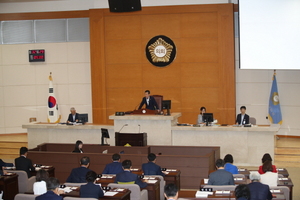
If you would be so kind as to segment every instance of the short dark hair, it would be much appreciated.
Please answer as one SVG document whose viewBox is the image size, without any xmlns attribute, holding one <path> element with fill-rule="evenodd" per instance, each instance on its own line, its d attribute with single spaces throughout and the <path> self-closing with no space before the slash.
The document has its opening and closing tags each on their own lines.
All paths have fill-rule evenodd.
<svg viewBox="0 0 300 200">
<path fill-rule="evenodd" d="M 243 197 L 247 199 L 250 199 L 250 191 L 247 185 L 245 184 L 239 184 L 235 189 L 235 193 L 236 199 Z"/>
<path fill-rule="evenodd" d="M 272 161 L 268 160 L 267 160 L 263 163 L 262 168 L 263 172 L 268 172 L 268 171 L 272 172 L 273 170 Z"/>
<path fill-rule="evenodd" d="M 233 156 L 231 154 L 227 154 L 224 158 L 224 162 L 227 163 L 233 163 Z"/>
<path fill-rule="evenodd" d="M 178 189 L 176 185 L 172 183 L 165 185 L 164 190 L 165 195 L 168 197 L 172 197 L 176 196 L 176 195 L 178 191 Z"/>
<path fill-rule="evenodd" d="M 90 158 L 85 156 L 86 157 L 82 157 L 80 161 L 80 164 L 83 165 L 88 165 L 90 162 Z"/>
<path fill-rule="evenodd" d="M 242 109 L 245 109 L 246 111 L 246 106 L 242 106 L 241 105 L 240 110 Z"/>
<path fill-rule="evenodd" d="M 28 148 L 26 147 L 21 147 L 20 150 L 20 155 L 23 155 L 28 152 Z"/>
<path fill-rule="evenodd" d="M 116 153 L 112 155 L 112 160 L 116 161 L 120 159 L 122 157 L 118 154 Z"/>
<path fill-rule="evenodd" d="M 262 158 L 262 163 L 263 163 L 268 160 L 272 161 L 272 158 L 269 153 L 265 153 Z"/>
<path fill-rule="evenodd" d="M 49 175 L 47 171 L 43 169 L 39 169 L 41 170 L 37 171 L 36 176 L 36 180 L 37 182 L 42 181 L 46 181 L 49 177 Z"/>
<path fill-rule="evenodd" d="M 150 90 L 145 90 L 145 94 L 146 93 L 150 94 Z"/>
<path fill-rule="evenodd" d="M 122 163 L 122 167 L 125 169 L 131 169 L 129 168 L 133 165 L 132 164 L 131 160 L 124 160 Z"/>
<path fill-rule="evenodd" d="M 148 153 L 148 160 L 150 161 L 154 161 L 156 159 L 156 155 L 154 153 L 150 153 L 149 155 Z"/>
<path fill-rule="evenodd" d="M 220 167 L 224 167 L 225 163 L 224 160 L 220 159 L 217 159 L 215 164 L 217 164 L 215 165 L 219 168 Z"/>
<path fill-rule="evenodd" d="M 86 181 L 89 182 L 94 182 L 95 181 L 97 177 L 97 173 L 93 171 L 88 171 L 86 174 Z"/>
<path fill-rule="evenodd" d="M 60 183 L 58 179 L 54 177 L 50 177 L 46 182 L 47 188 L 47 190 L 53 190 L 59 187 Z"/>
</svg>

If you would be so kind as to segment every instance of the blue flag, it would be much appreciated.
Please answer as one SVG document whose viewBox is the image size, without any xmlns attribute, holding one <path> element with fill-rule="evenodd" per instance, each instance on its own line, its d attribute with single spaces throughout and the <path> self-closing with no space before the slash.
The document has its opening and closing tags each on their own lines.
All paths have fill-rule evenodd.
<svg viewBox="0 0 300 200">
<path fill-rule="evenodd" d="M 273 81 L 270 95 L 269 102 L 269 113 L 268 117 L 271 122 L 271 123 L 276 124 L 282 124 L 282 116 L 281 111 L 279 98 L 277 84 L 276 77 L 276 73 L 274 73 L 273 77 Z"/>
</svg>

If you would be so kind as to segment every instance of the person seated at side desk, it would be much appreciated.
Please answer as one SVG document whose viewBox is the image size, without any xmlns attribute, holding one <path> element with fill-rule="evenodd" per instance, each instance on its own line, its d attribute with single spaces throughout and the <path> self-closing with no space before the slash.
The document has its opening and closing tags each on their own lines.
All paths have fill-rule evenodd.
<svg viewBox="0 0 300 200">
<path fill-rule="evenodd" d="M 205 107 L 201 107 L 200 110 L 200 114 L 198 115 L 197 124 L 205 123 L 203 121 L 203 114 L 206 113 L 206 108 Z"/>
<path fill-rule="evenodd" d="M 251 181 L 252 182 L 248 184 L 248 187 L 250 191 L 251 196 L 250 200 L 271 200 L 272 198 L 272 194 L 271 194 L 269 186 L 261 183 L 260 181 L 261 177 L 259 173 L 257 172 L 254 172 L 250 173 L 249 177 Z"/>
<path fill-rule="evenodd" d="M 112 160 L 113 162 L 106 165 L 104 170 L 103 170 L 102 174 L 116 174 L 120 173 L 124 171 L 122 166 L 122 162 L 121 164 L 120 161 L 121 156 L 118 154 L 113 154 L 112 156 Z"/>
<path fill-rule="evenodd" d="M 227 154 L 224 158 L 225 165 L 224 168 L 225 170 L 232 173 L 233 174 L 238 174 L 239 172 L 238 173 L 238 168 L 234 165 L 233 164 L 233 156 L 231 154 Z"/>
<path fill-rule="evenodd" d="M 83 198 L 94 198 L 98 199 L 104 196 L 103 190 L 99 184 L 95 184 L 97 176 L 96 172 L 92 171 L 88 171 L 90 172 L 87 172 L 86 177 L 87 184 L 85 185 L 81 185 L 80 190 L 80 197 Z"/>
<path fill-rule="evenodd" d="M 137 174 L 132 174 L 130 170 L 132 166 L 132 164 L 131 160 L 125 160 L 122 162 L 122 166 L 124 170 L 124 171 L 116 175 L 115 179 L 115 183 L 122 184 L 135 184 L 139 185 L 140 188 L 144 188 L 147 187 L 147 183 L 141 181 Z"/>
<path fill-rule="evenodd" d="M 46 185 L 47 183 L 47 189 L 48 191 L 46 193 L 36 197 L 35 200 L 63 200 L 63 197 L 58 195 L 65 193 L 64 192 L 63 190 L 59 190 L 59 186 L 60 184 L 59 180 L 53 177 L 51 177 L 47 180 Z"/>
<path fill-rule="evenodd" d="M 241 106 L 240 109 L 241 113 L 237 115 L 236 122 L 237 125 L 240 125 L 249 124 L 249 115 L 246 114 L 246 108 L 245 106 Z"/>
<path fill-rule="evenodd" d="M 20 157 L 16 158 L 15 161 L 16 170 L 22 170 L 26 172 L 28 176 L 29 179 L 31 177 L 31 173 L 29 172 L 34 171 L 35 171 L 35 169 L 33 165 L 31 160 L 27 158 L 28 151 L 27 147 L 21 147 L 20 150 Z"/>
<path fill-rule="evenodd" d="M 151 91 L 147 90 L 145 92 L 145 97 L 143 97 L 143 98 L 138 109 L 141 109 L 145 103 L 146 106 L 146 109 L 155 110 L 159 110 L 159 108 L 155 99 L 153 96 L 150 96 L 150 92 Z"/>
<path fill-rule="evenodd" d="M 216 166 L 217 170 L 209 175 L 208 185 L 234 185 L 234 179 L 232 173 L 229 172 L 224 170 L 224 166 L 225 164 L 224 160 L 220 159 L 217 159 L 216 164 Z"/>
<path fill-rule="evenodd" d="M 68 123 L 78 122 L 78 118 L 79 114 L 75 112 L 77 111 L 75 109 L 74 107 L 71 107 L 70 110 L 71 113 L 69 114 L 67 122 Z"/>
<path fill-rule="evenodd" d="M 148 163 L 146 163 L 142 164 L 142 169 L 144 173 L 144 175 L 156 175 L 165 176 L 165 175 L 162 171 L 160 166 L 156 164 L 155 165 L 156 159 L 156 155 L 152 153 L 151 152 L 148 156 Z"/>
<path fill-rule="evenodd" d="M 83 153 L 82 146 L 83 148 L 83 142 L 81 140 L 77 140 L 75 146 L 75 150 L 74 148 L 73 153 Z"/>
<path fill-rule="evenodd" d="M 91 171 L 92 170 L 88 169 L 90 162 L 90 161 L 89 157 L 82 157 L 80 163 L 81 166 L 77 168 L 72 169 L 72 170 L 69 176 L 66 181 L 66 182 L 73 183 L 85 183 L 86 181 L 86 176 L 87 172 Z"/>
</svg>

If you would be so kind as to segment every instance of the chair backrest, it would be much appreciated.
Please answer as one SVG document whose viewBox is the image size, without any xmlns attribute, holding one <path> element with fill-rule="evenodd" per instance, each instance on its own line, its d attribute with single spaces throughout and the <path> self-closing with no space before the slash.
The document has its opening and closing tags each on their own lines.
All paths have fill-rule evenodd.
<svg viewBox="0 0 300 200">
<path fill-rule="evenodd" d="M 273 190 L 281 190 L 284 194 L 286 200 L 289 200 L 290 198 L 290 191 L 289 187 L 285 186 L 271 186 L 270 189 Z"/>
<path fill-rule="evenodd" d="M 236 178 L 244 178 L 245 180 L 245 175 L 243 174 L 233 174 L 233 177 Z"/>
<path fill-rule="evenodd" d="M 67 200 L 99 200 L 95 198 L 87 198 L 73 197 L 65 197 L 62 199 Z"/>
<path fill-rule="evenodd" d="M 252 117 L 249 118 L 249 123 L 255 125 L 256 125 L 256 118 Z"/>
<path fill-rule="evenodd" d="M 17 194 L 14 198 L 14 200 L 35 200 L 35 198 L 39 195 L 27 194 Z M 26 174 L 27 176 L 27 173 Z"/>
<path fill-rule="evenodd" d="M 220 185 L 205 185 L 204 188 L 211 188 L 214 190 L 212 191 L 221 190 L 225 190 L 234 191 L 236 187 L 235 185 L 224 185 L 218 186 Z"/>
<path fill-rule="evenodd" d="M 265 172 L 267 173 L 261 175 L 261 179 L 260 182 L 267 185 L 272 186 L 277 186 L 278 177 L 278 173 L 269 172 Z"/>
<path fill-rule="evenodd" d="M 33 184 L 35 180 L 35 176 L 34 176 L 29 179 L 28 180 L 28 176 L 26 172 L 22 170 L 7 170 L 7 172 L 14 173 L 18 174 L 18 181 L 19 193 L 23 193 L 28 192 L 33 190 Z"/>
<path fill-rule="evenodd" d="M 162 108 L 163 96 L 161 95 L 152 95 L 154 98 L 158 106 L 158 109 L 161 110 L 162 110 Z"/>
<path fill-rule="evenodd" d="M 164 190 L 165 182 L 164 177 L 159 175 L 146 175 L 143 177 L 152 177 L 159 178 L 160 180 L 160 200 L 165 200 L 164 194 Z"/>
<path fill-rule="evenodd" d="M 88 184 L 86 183 L 75 183 L 65 182 L 64 185 L 68 187 L 80 187 L 82 185 Z"/>
<path fill-rule="evenodd" d="M 140 200 L 141 198 L 141 192 L 140 187 L 136 184 L 121 184 L 111 183 L 107 185 L 112 188 L 125 188 L 130 190 L 131 191 L 130 196 L 130 200 Z"/>
</svg>

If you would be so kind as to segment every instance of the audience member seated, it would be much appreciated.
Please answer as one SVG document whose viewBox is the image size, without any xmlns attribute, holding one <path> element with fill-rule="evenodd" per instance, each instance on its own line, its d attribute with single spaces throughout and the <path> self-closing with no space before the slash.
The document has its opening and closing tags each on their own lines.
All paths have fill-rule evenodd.
<svg viewBox="0 0 300 200">
<path fill-rule="evenodd" d="M 34 195 L 40 195 L 46 193 L 47 191 L 46 181 L 48 180 L 49 176 L 48 172 L 43 169 L 42 169 L 38 171 L 37 170 L 36 177 L 36 181 L 33 185 L 33 189 Z"/>
<path fill-rule="evenodd" d="M 247 185 L 245 184 L 239 184 L 235 189 L 235 194 L 236 200 L 248 200 L 252 199 L 250 197 L 250 191 Z"/>
<path fill-rule="evenodd" d="M 83 142 L 79 140 L 77 140 L 75 146 L 75 150 L 74 148 L 73 153 L 83 153 L 82 146 L 83 148 Z"/>
<path fill-rule="evenodd" d="M 268 160 L 271 161 L 272 164 L 272 159 L 269 153 L 267 153 L 263 155 L 262 160 L 262 164 L 266 163 L 264 162 Z M 264 174 L 262 167 L 263 166 L 260 166 L 258 171 L 260 174 Z M 277 170 L 275 165 L 272 165 L 272 172 L 275 172 L 276 174 Z"/>
<path fill-rule="evenodd" d="M 3 175 L 3 167 L 13 167 L 13 164 L 11 163 L 5 163 L 1 158 L 0 161 L 0 175 Z"/>
<path fill-rule="evenodd" d="M 233 164 L 233 156 L 231 154 L 227 154 L 224 158 L 225 165 L 224 168 L 225 170 L 232 173 L 233 174 L 238 174 L 238 168 L 234 165 Z"/>
<path fill-rule="evenodd" d="M 224 167 L 225 163 L 224 160 L 220 159 L 219 158 L 216 162 L 216 166 L 217 170 L 209 175 L 209 178 L 208 185 L 234 185 L 234 179 L 232 173 L 225 171 Z"/>
<path fill-rule="evenodd" d="M 178 198 L 178 189 L 176 185 L 172 183 L 171 184 L 165 185 L 164 190 L 164 195 L 167 200 L 177 200 Z"/>
<path fill-rule="evenodd" d="M 250 172 L 250 177 L 251 183 L 249 184 L 248 185 L 250 192 L 251 196 L 250 200 L 271 200 L 272 198 L 272 194 L 271 194 L 269 186 L 261 183 L 260 182 L 261 177 L 259 173 L 257 172 L 252 172 L 251 174 Z"/>
<path fill-rule="evenodd" d="M 60 183 L 57 178 L 51 177 L 47 180 L 46 185 L 47 183 L 47 189 L 48 191 L 46 193 L 36 197 L 35 200 L 63 200 L 63 197 L 59 196 L 59 195 L 63 193 L 63 190 L 59 190 L 59 187 Z"/>
<path fill-rule="evenodd" d="M 206 108 L 205 107 L 201 107 L 200 110 L 200 114 L 198 115 L 197 124 L 199 124 L 204 123 L 203 118 L 203 114 L 206 113 Z"/>
<path fill-rule="evenodd" d="M 27 158 L 26 158 L 28 153 L 28 149 L 25 147 L 21 147 L 20 150 L 20 157 L 16 158 L 15 160 L 15 164 L 16 170 L 22 170 L 26 172 L 28 176 L 29 179 L 31 176 L 30 170 L 31 171 L 35 171 L 35 169 L 33 165 L 31 160 Z"/>
<path fill-rule="evenodd" d="M 80 114 L 76 113 L 76 109 L 73 107 L 70 108 L 70 113 L 68 117 L 67 123 L 71 123 L 78 122 L 78 119 L 79 115 Z"/>
<path fill-rule="evenodd" d="M 270 160 L 266 160 L 268 161 L 265 161 L 262 167 L 264 174 L 261 175 L 261 183 L 266 184 L 270 186 L 277 186 L 278 174 L 279 173 L 272 172 L 273 170 L 272 162 Z"/>
<path fill-rule="evenodd" d="M 131 173 L 130 168 L 131 170 L 132 164 L 131 160 L 125 160 L 122 162 L 122 166 L 124 171 L 116 175 L 115 182 L 115 183 L 122 184 L 135 184 L 139 185 L 140 188 L 144 188 L 147 187 L 147 183 L 146 182 L 142 182 L 138 176 L 138 175 Z"/>
<path fill-rule="evenodd" d="M 113 162 L 106 165 L 104 170 L 103 170 L 102 174 L 117 174 L 123 172 L 122 164 L 120 162 L 120 158 L 121 158 L 119 154 L 113 154 L 112 156 L 112 160 Z"/>
<path fill-rule="evenodd" d="M 98 199 L 104 196 L 103 190 L 99 184 L 95 184 L 96 182 L 97 175 L 96 172 L 92 171 L 88 171 L 90 172 L 87 172 L 86 177 L 87 184 L 85 185 L 81 185 L 80 190 L 80 197 L 87 198 L 94 198 Z"/>
<path fill-rule="evenodd" d="M 166 175 L 162 172 L 161 167 L 154 163 L 156 163 L 156 155 L 152 153 L 151 152 L 148 156 L 148 163 L 146 163 L 142 164 L 142 169 L 144 173 L 144 175 L 157 175 L 164 176 Z"/>
<path fill-rule="evenodd" d="M 82 157 L 80 163 L 81 166 L 77 168 L 72 169 L 71 173 L 67 179 L 66 182 L 73 183 L 85 183 L 86 181 L 86 175 L 88 171 L 92 171 L 89 169 L 88 169 L 90 162 L 90 161 L 89 157 Z"/>
</svg>

